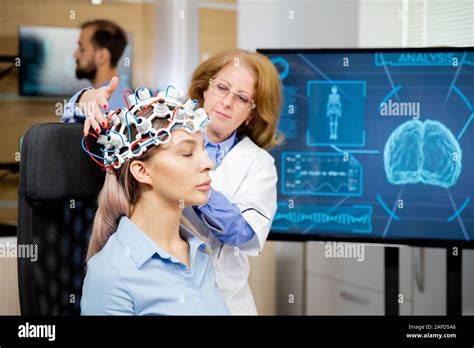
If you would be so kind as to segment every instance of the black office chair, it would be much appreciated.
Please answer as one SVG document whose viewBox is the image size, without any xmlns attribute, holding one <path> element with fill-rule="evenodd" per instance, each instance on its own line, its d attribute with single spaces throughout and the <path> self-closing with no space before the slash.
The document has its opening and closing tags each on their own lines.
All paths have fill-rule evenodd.
<svg viewBox="0 0 474 348">
<path fill-rule="evenodd" d="M 22 315 L 80 315 L 80 303 L 83 279 L 85 272 L 85 257 L 96 207 L 96 200 L 104 181 L 104 174 L 82 149 L 81 144 L 83 124 L 72 124 L 47 123 L 36 125 L 30 128 L 23 139 L 20 166 L 18 229 L 18 245 L 37 245 L 37 259 L 18 257 L 18 270 L 20 305 Z M 90 148 L 94 153 L 99 153 L 96 141 L 91 141 Z M 30 249 L 30 255 L 34 254 L 34 249 Z"/>
</svg>

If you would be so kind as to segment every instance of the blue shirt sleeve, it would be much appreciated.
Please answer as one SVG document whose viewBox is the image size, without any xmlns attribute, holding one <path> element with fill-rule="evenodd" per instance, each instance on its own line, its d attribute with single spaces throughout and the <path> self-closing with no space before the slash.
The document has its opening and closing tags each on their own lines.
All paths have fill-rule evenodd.
<svg viewBox="0 0 474 348">
<path fill-rule="evenodd" d="M 77 106 L 76 103 L 82 93 L 86 90 L 91 89 L 91 87 L 87 88 L 84 88 L 71 97 L 64 107 L 64 111 L 60 121 L 62 123 L 68 123 L 85 122 L 85 116 L 82 112 Z"/>
<path fill-rule="evenodd" d="M 121 274 L 115 266 L 101 260 L 95 260 L 91 259 L 88 264 L 88 267 L 84 281 L 81 302 L 81 315 L 134 315 L 133 300 Z"/>
<path fill-rule="evenodd" d="M 207 204 L 197 207 L 193 207 L 197 214 L 210 229 L 217 239 L 221 241 L 222 243 L 234 246 L 242 245 L 251 240 L 256 235 L 252 228 L 243 217 L 238 207 L 227 200 L 225 196 L 219 192 L 214 190 L 211 188 L 209 200 L 208 200 Z"/>
</svg>

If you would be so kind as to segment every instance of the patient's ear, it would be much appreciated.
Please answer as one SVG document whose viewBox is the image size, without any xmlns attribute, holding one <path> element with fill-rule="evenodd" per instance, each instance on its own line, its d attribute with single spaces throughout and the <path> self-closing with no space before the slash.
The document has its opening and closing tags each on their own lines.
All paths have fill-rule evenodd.
<svg viewBox="0 0 474 348">
<path fill-rule="evenodd" d="M 150 169 L 148 165 L 146 165 L 143 161 L 137 160 L 133 160 L 135 161 L 132 161 L 129 168 L 130 172 L 136 180 L 140 183 L 152 185 L 152 181 L 150 175 Z"/>
</svg>

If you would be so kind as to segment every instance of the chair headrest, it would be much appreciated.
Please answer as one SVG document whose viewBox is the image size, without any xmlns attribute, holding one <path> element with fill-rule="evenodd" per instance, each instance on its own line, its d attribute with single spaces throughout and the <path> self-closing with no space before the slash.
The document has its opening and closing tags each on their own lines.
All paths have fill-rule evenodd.
<svg viewBox="0 0 474 348">
<path fill-rule="evenodd" d="M 27 198 L 39 201 L 57 201 L 74 199 L 78 200 L 89 199 L 95 199 L 103 186 L 105 175 L 99 166 L 95 164 L 83 150 L 81 144 L 83 129 L 83 124 L 42 123 L 32 126 L 27 132 L 23 140 L 21 152 L 19 194 L 25 194 Z M 89 147 L 92 152 L 99 154 L 99 147 L 95 141 L 91 141 Z"/>
</svg>

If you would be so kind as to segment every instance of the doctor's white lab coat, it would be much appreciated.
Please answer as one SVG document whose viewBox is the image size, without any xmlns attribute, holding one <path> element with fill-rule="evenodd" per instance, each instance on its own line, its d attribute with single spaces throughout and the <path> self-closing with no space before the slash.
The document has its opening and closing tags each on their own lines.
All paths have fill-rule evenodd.
<svg viewBox="0 0 474 348">
<path fill-rule="evenodd" d="M 255 232 L 255 236 L 247 243 L 238 247 L 222 244 L 211 231 L 212 227 L 197 216 L 192 208 L 187 208 L 182 212 L 199 232 L 201 236 L 211 248 L 216 275 L 217 284 L 231 313 L 248 315 L 257 314 L 256 308 L 250 288 L 248 284 L 249 268 L 248 255 L 255 256 L 260 254 L 271 227 L 271 224 L 277 208 L 277 173 L 272 156 L 267 151 L 257 146 L 249 137 L 244 137 L 227 154 L 218 168 L 211 173 L 212 181 L 211 185 L 213 189 L 223 194 L 228 200 L 239 208 L 243 216 Z"/>
</svg>

